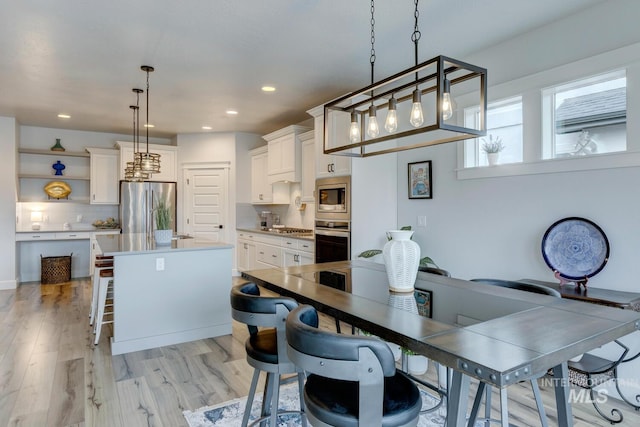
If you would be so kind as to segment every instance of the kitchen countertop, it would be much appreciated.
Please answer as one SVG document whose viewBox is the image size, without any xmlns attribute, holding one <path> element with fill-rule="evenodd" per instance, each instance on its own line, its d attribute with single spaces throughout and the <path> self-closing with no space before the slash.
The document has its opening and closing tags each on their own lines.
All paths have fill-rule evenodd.
<svg viewBox="0 0 640 427">
<path fill-rule="evenodd" d="M 281 237 L 285 237 L 299 239 L 303 240 L 314 241 L 313 233 L 309 234 L 285 233 L 279 233 L 275 231 L 271 231 L 254 228 L 236 228 L 237 231 L 242 231 Z"/>
<path fill-rule="evenodd" d="M 120 231 L 120 228 L 97 228 L 93 226 L 89 225 L 82 225 L 72 224 L 69 229 L 64 229 L 62 225 L 58 226 L 48 227 L 42 227 L 38 230 L 28 229 L 17 229 L 15 233 L 45 233 L 68 232 L 97 232 Z"/>
<path fill-rule="evenodd" d="M 190 251 L 196 251 L 216 249 L 226 249 L 234 247 L 230 244 L 195 238 L 180 238 L 172 240 L 171 245 L 156 245 L 155 240 L 145 233 L 132 233 L 130 234 L 104 235 L 99 235 L 96 239 L 101 250 L 104 255 L 131 255 L 147 253 L 160 253 Z"/>
</svg>

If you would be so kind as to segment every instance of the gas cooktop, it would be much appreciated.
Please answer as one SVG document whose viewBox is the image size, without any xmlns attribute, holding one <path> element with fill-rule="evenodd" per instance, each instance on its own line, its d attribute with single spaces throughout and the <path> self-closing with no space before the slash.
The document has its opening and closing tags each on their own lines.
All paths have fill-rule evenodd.
<svg viewBox="0 0 640 427">
<path fill-rule="evenodd" d="M 291 227 L 279 227 L 277 228 L 273 228 L 265 230 L 263 231 L 268 231 L 279 234 L 291 234 L 306 235 L 310 235 L 314 234 L 312 229 L 308 229 Z"/>
</svg>

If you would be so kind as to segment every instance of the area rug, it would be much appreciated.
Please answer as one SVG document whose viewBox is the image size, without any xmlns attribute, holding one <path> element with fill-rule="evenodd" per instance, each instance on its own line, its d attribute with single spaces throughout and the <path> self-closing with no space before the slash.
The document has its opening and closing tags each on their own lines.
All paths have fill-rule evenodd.
<svg viewBox="0 0 640 427">
<path fill-rule="evenodd" d="M 185 418 L 190 427 L 240 427 L 246 402 L 246 397 L 225 402 L 217 405 L 202 408 L 192 411 L 183 411 Z M 299 409 L 297 385 L 292 384 L 280 388 L 280 410 L 295 410 Z M 432 412 L 421 415 L 418 427 L 435 427 L 444 426 L 446 411 L 443 407 Z M 278 427 L 296 427 L 301 426 L 299 414 L 287 414 L 279 416 Z M 421 389 L 423 408 L 429 408 L 435 406 L 437 399 Z M 250 421 L 258 418 L 260 412 L 262 396 L 257 396 L 252 406 Z M 479 421 L 476 426 L 482 426 Z"/>
</svg>

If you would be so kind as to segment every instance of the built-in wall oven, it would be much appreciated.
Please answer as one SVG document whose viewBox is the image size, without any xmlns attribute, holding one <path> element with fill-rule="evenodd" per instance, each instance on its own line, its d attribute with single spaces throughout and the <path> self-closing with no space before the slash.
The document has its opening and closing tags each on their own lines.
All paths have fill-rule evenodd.
<svg viewBox="0 0 640 427">
<path fill-rule="evenodd" d="M 350 260 L 350 233 L 351 205 L 350 189 L 351 183 L 350 176 L 321 178 L 316 181 L 316 189 L 315 244 L 315 263 Z"/>
</svg>

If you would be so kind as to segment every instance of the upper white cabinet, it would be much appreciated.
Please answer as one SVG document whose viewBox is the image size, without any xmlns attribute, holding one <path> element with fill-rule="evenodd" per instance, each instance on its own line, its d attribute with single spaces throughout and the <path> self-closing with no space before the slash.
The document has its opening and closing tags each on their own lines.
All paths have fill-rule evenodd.
<svg viewBox="0 0 640 427">
<path fill-rule="evenodd" d="M 300 134 L 301 148 L 301 202 L 314 202 L 315 178 L 315 135 L 313 130 Z"/>
<path fill-rule="evenodd" d="M 267 175 L 269 183 L 284 182 L 301 182 L 301 146 L 299 136 L 300 134 L 309 130 L 307 127 L 295 126 L 290 126 L 263 136 L 268 143 L 268 152 Z"/>
<path fill-rule="evenodd" d="M 268 149 L 266 145 L 255 149 L 250 152 L 251 158 L 251 202 L 254 204 L 289 204 L 290 200 L 289 189 L 289 183 L 279 182 L 271 184 L 268 179 Z"/>
<path fill-rule="evenodd" d="M 149 181 L 177 182 L 178 177 L 177 170 L 177 147 L 173 146 L 154 144 L 149 144 L 149 152 L 160 154 L 160 173 L 154 174 L 150 177 Z M 120 158 L 119 179 L 124 181 L 124 171 L 126 167 L 126 163 L 133 160 L 133 142 L 118 141 L 116 144 L 120 149 Z M 146 143 L 140 142 L 140 150 L 146 151 Z"/>
<path fill-rule="evenodd" d="M 111 149 L 95 148 L 91 147 L 86 149 L 90 154 L 90 204 L 109 204 L 114 205 L 119 203 L 118 196 L 118 187 L 119 175 L 118 168 L 120 163 L 118 150 Z"/>
<path fill-rule="evenodd" d="M 341 156 L 337 155 L 325 154 L 323 149 L 324 133 L 324 107 L 323 105 L 307 111 L 311 115 L 314 117 L 314 126 L 316 153 L 315 164 L 316 162 L 316 177 L 321 178 L 335 176 L 351 175 L 351 158 L 347 156 Z"/>
</svg>

